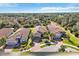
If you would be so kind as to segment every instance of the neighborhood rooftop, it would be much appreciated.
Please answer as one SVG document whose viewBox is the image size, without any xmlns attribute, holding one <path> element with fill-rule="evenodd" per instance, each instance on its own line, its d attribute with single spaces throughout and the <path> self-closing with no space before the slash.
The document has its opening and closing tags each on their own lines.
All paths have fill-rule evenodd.
<svg viewBox="0 0 79 59">
<path fill-rule="evenodd" d="M 49 31 L 55 34 L 57 33 L 64 32 L 60 27 L 59 25 L 53 22 L 52 22 L 47 26 Z"/>
<path fill-rule="evenodd" d="M 38 31 L 42 33 L 47 32 L 48 32 L 48 31 L 45 26 L 36 26 L 36 31 Z"/>
<path fill-rule="evenodd" d="M 22 38 L 28 37 L 30 30 L 29 28 L 21 28 L 19 29 L 11 35 L 10 34 L 9 39 L 16 39 L 17 36 L 22 36 Z"/>
<path fill-rule="evenodd" d="M 5 37 L 7 37 L 13 33 L 13 28 L 3 28 L 1 29 L 0 30 L 0 38 Z"/>
</svg>

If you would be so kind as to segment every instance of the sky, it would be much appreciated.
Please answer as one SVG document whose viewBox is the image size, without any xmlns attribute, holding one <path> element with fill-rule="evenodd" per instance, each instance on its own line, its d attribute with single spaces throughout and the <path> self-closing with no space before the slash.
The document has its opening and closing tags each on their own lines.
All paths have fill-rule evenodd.
<svg viewBox="0 0 79 59">
<path fill-rule="evenodd" d="M 52 13 L 65 12 L 79 12 L 79 3 L 0 3 L 0 13 Z"/>
</svg>

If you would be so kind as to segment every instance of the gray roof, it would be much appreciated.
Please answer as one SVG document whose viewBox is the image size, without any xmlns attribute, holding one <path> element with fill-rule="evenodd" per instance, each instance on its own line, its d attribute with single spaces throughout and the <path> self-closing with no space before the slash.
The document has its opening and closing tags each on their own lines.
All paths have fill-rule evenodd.
<svg viewBox="0 0 79 59">
<path fill-rule="evenodd" d="M 13 45 L 17 44 L 17 41 L 15 40 L 7 39 L 6 44 L 9 45 Z"/>
</svg>

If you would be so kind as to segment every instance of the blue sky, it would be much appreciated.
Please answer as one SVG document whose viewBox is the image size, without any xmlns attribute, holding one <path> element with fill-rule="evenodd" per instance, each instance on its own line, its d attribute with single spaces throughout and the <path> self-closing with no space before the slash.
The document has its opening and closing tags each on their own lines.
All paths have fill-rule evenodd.
<svg viewBox="0 0 79 59">
<path fill-rule="evenodd" d="M 47 13 L 60 12 L 79 12 L 79 3 L 0 3 L 0 13 Z"/>
</svg>

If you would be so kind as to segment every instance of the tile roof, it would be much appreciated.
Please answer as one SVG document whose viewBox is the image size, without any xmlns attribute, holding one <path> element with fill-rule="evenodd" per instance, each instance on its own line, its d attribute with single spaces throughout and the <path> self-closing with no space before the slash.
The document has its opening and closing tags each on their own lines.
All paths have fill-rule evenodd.
<svg viewBox="0 0 79 59">
<path fill-rule="evenodd" d="M 48 32 L 48 31 L 45 26 L 36 26 L 36 31 L 38 31 L 44 33 L 44 32 Z"/>
<path fill-rule="evenodd" d="M 0 29 L 0 38 L 5 37 L 7 37 L 13 33 L 13 29 L 11 28 L 4 28 Z"/>
<path fill-rule="evenodd" d="M 11 35 L 10 34 L 9 39 L 17 39 L 15 38 L 19 35 L 20 36 L 22 36 L 22 38 L 24 38 L 28 36 L 30 31 L 30 29 L 28 28 L 21 28 L 19 29 Z"/>
<path fill-rule="evenodd" d="M 63 32 L 63 31 L 59 25 L 53 22 L 51 23 L 47 26 L 50 32 L 54 33 L 54 34 L 58 33 Z"/>
</svg>

